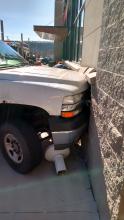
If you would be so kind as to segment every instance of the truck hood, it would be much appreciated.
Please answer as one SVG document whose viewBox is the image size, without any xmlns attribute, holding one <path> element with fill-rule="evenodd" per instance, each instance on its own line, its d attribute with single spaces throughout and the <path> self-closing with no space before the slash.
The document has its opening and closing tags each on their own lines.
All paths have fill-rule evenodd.
<svg viewBox="0 0 124 220">
<path fill-rule="evenodd" d="M 86 90 L 88 88 L 88 84 L 85 77 L 82 72 L 80 72 L 69 70 L 48 67 L 46 66 L 28 66 L 26 67 L 16 68 L 12 69 L 0 70 L 0 80 L 15 81 L 22 82 L 30 84 L 37 84 L 39 85 L 45 83 L 49 84 L 50 87 L 52 87 L 60 89 L 69 91 L 72 93 L 82 92 Z"/>
</svg>

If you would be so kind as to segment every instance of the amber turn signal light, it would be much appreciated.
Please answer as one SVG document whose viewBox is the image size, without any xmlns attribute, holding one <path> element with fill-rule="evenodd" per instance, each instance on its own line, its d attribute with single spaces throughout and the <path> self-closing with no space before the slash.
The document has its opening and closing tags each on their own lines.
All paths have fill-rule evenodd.
<svg viewBox="0 0 124 220">
<path fill-rule="evenodd" d="M 75 116 L 75 113 L 73 112 L 61 112 L 61 116 L 65 118 L 71 118 Z"/>
</svg>

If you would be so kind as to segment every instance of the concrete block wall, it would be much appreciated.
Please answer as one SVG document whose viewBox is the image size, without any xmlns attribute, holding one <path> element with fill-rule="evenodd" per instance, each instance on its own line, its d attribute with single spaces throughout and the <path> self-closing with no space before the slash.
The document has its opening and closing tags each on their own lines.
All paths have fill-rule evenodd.
<svg viewBox="0 0 124 220">
<path fill-rule="evenodd" d="M 106 187 L 107 195 L 107 199 L 110 212 L 111 220 L 118 219 L 120 202 L 124 181 L 124 1 L 120 0 L 105 0 L 104 3 L 102 28 L 100 48 L 99 53 L 98 64 L 97 87 L 98 91 L 97 96 L 97 103 L 98 111 L 94 112 L 97 119 L 97 125 L 99 126 L 100 140 L 100 145 L 102 158 L 104 166 L 104 175 Z"/>
<path fill-rule="evenodd" d="M 120 207 L 124 206 L 122 203 L 121 196 L 123 194 L 124 186 L 124 0 L 104 0 L 102 23 L 101 37 L 100 44 L 99 53 L 97 65 L 97 74 L 96 85 L 92 86 L 92 101 L 91 116 L 92 120 L 89 132 L 89 141 L 88 145 L 90 149 L 95 148 L 94 143 L 91 141 L 95 132 L 98 134 L 96 138 L 100 142 L 98 147 L 100 151 L 99 153 L 101 160 L 95 167 L 101 167 L 101 172 L 103 175 L 100 180 L 100 175 L 96 177 L 98 181 L 97 184 L 98 185 L 103 177 L 104 181 L 103 186 L 98 187 L 104 195 L 103 197 L 98 195 L 98 191 L 94 183 L 95 176 L 91 175 L 93 189 L 100 213 L 108 211 L 101 205 L 107 203 L 108 207 L 110 216 L 105 219 L 117 220 L 118 219 L 124 219 L 124 212 L 119 214 Z M 93 166 L 93 158 L 89 157 L 89 161 L 90 167 Z M 95 125 L 95 129 L 93 132 L 93 122 Z M 100 219 L 104 219 L 105 217 L 102 218 L 103 214 Z"/>
</svg>

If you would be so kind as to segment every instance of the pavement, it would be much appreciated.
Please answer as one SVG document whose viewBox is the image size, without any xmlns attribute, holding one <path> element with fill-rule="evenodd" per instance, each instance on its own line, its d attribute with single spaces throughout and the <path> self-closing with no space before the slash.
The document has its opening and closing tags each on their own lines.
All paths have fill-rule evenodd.
<svg viewBox="0 0 124 220">
<path fill-rule="evenodd" d="M 73 154 L 68 158 L 66 162 L 68 170 L 66 174 L 62 176 L 56 176 L 55 169 L 53 164 L 43 160 L 39 167 L 33 170 L 30 174 L 26 175 L 21 175 L 12 170 L 0 154 L 0 216 L 0 220 L 64 220 L 99 220 L 96 204 L 94 200 L 90 186 L 86 168 L 83 161 L 80 157 L 75 154 Z"/>
</svg>

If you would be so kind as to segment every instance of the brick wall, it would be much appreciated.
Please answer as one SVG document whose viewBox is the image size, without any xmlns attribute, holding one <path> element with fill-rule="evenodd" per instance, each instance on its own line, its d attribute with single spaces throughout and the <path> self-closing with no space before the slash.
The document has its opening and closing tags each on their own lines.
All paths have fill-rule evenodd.
<svg viewBox="0 0 124 220">
<path fill-rule="evenodd" d="M 103 174 L 105 182 L 105 188 L 107 196 L 107 200 L 110 213 L 110 220 L 117 220 L 118 218 L 119 206 L 123 206 L 120 203 L 121 194 L 124 182 L 124 0 L 104 0 L 103 14 L 102 27 L 100 47 L 99 54 L 97 69 L 98 74 L 97 75 L 96 87 L 92 89 L 92 116 L 94 119 L 95 124 L 98 135 L 101 158 L 103 166 Z M 90 139 L 92 138 L 90 134 Z"/>
</svg>

